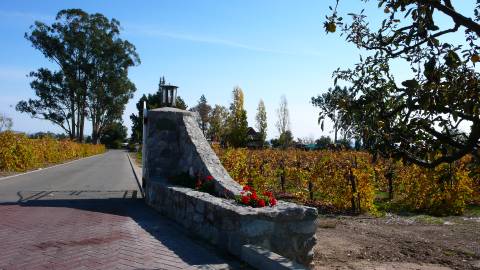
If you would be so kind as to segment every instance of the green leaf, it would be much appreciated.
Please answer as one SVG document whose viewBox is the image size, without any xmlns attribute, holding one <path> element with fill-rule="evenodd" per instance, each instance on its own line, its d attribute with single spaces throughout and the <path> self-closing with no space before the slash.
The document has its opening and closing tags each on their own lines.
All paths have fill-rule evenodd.
<svg viewBox="0 0 480 270">
<path fill-rule="evenodd" d="M 457 53 L 455 51 L 451 50 L 444 56 L 445 63 L 448 67 L 454 69 L 460 66 L 461 62 L 459 57 Z"/>
</svg>

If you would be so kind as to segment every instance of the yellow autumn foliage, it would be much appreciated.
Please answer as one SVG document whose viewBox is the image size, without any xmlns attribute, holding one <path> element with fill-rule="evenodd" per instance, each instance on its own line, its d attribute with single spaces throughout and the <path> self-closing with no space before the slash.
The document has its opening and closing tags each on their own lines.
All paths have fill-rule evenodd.
<svg viewBox="0 0 480 270">
<path fill-rule="evenodd" d="M 395 173 L 394 187 L 395 193 L 392 203 L 393 204 L 410 211 L 424 212 L 436 215 L 458 215 L 463 213 L 467 203 L 473 202 L 478 196 L 474 191 L 479 188 L 475 184 L 474 179 L 470 176 L 471 170 L 467 167 L 471 161 L 471 157 L 465 155 L 465 157 L 451 164 L 442 164 L 433 169 L 428 169 L 420 167 L 416 165 L 399 165 Z"/>
<path fill-rule="evenodd" d="M 46 137 L 38 139 L 30 139 L 24 134 L 18 134 L 8 131 L 0 133 L 0 171 L 4 171 L 19 172 L 65 161 L 93 155 L 105 152 L 105 145 L 82 144 L 68 140 L 58 140 L 50 137 Z"/>
<path fill-rule="evenodd" d="M 222 149 L 217 146 L 213 148 L 232 178 L 242 184 L 251 184 L 260 190 L 269 190 L 279 194 L 289 194 L 297 201 L 305 203 L 315 202 L 321 205 L 326 205 L 340 211 L 350 210 L 376 213 L 375 199 L 378 194 L 389 190 L 387 175 L 391 172 L 393 198 L 386 203 L 391 209 L 423 212 L 438 215 L 462 214 L 467 204 L 476 204 L 480 203 L 479 173 L 472 170 L 479 170 L 478 166 L 472 166 L 473 159 L 468 156 L 452 164 L 443 164 L 434 169 L 428 169 L 413 165 L 405 165 L 398 161 L 379 159 L 373 161 L 371 155 L 365 152 L 355 151 L 326 151 L 279 150 L 269 149 L 259 150 L 237 149 Z"/>
<path fill-rule="evenodd" d="M 315 200 L 334 207 L 339 210 L 350 210 L 352 206 L 352 199 L 354 199 L 358 211 L 375 212 L 375 207 L 373 203 L 375 191 L 372 181 L 374 177 L 374 170 L 371 164 L 369 155 L 365 153 L 350 151 L 337 152 L 323 151 L 309 152 L 298 150 L 290 150 L 284 151 L 268 149 L 262 150 L 232 149 L 223 150 L 217 147 L 215 149 L 222 163 L 232 177 L 241 184 L 253 184 L 258 190 L 269 190 L 281 194 L 287 193 L 298 200 L 304 202 Z M 348 179 L 353 176 L 354 184 Z"/>
</svg>

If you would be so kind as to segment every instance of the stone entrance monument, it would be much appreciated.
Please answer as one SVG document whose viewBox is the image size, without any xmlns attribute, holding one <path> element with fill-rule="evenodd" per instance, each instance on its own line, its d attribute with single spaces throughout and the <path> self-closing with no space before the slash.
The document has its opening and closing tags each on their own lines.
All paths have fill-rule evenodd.
<svg viewBox="0 0 480 270">
<path fill-rule="evenodd" d="M 193 113 L 169 107 L 144 111 L 145 119 L 143 133 L 143 179 L 146 203 L 183 226 L 191 233 L 245 260 L 249 253 L 248 247 L 253 246 L 268 250 L 308 267 L 314 258 L 312 249 L 316 242 L 315 236 L 317 213 L 317 209 L 281 201 L 274 207 L 253 208 L 236 203 L 233 197 L 240 194 L 242 187 L 229 176 L 198 126 Z M 216 196 L 184 187 L 172 185 L 167 179 L 181 173 L 208 175 L 213 177 Z M 172 94 L 172 107 L 177 86 Z"/>
</svg>

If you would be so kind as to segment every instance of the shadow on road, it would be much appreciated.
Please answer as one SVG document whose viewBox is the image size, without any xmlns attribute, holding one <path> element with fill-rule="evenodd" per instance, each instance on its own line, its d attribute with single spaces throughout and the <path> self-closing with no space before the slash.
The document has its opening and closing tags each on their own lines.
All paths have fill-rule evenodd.
<svg viewBox="0 0 480 270">
<path fill-rule="evenodd" d="M 22 207 L 40 207 L 63 208 L 70 208 L 99 213 L 128 217 L 135 221 L 142 229 L 146 231 L 188 264 L 200 266 L 205 265 L 221 265 L 227 263 L 231 269 L 245 269 L 232 257 L 191 236 L 185 237 L 189 233 L 179 228 L 178 224 L 171 221 L 146 205 L 142 199 L 135 198 L 135 191 L 36 191 L 34 192 L 18 192 L 19 201 L 15 202 L 8 202 L 0 203 L 0 206 L 11 205 L 18 205 Z M 205 256 L 207 253 L 216 255 L 214 256 Z M 205 252 L 197 252 L 202 249 Z"/>
</svg>

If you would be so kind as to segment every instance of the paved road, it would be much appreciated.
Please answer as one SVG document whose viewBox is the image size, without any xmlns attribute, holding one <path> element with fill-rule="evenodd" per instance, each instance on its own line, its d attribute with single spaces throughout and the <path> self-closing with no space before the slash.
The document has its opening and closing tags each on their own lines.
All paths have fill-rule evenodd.
<svg viewBox="0 0 480 270">
<path fill-rule="evenodd" d="M 240 266 L 236 261 L 221 254 L 204 243 L 189 238 L 175 224 L 161 216 L 145 205 L 141 199 L 135 198 L 139 193 L 126 153 L 122 151 L 110 151 L 105 154 L 49 169 L 11 178 L 0 180 L 0 269 L 150 269 L 213 269 L 236 268 Z"/>
<path fill-rule="evenodd" d="M 96 156 L 80 160 L 67 164 L 41 170 L 32 173 L 5 179 L 0 179 L 0 202 L 15 201 L 19 199 L 16 192 L 39 191 L 71 191 L 82 190 L 109 191 L 132 190 L 138 190 L 138 186 L 131 169 L 126 152 L 119 150 L 108 151 L 105 155 Z"/>
</svg>

